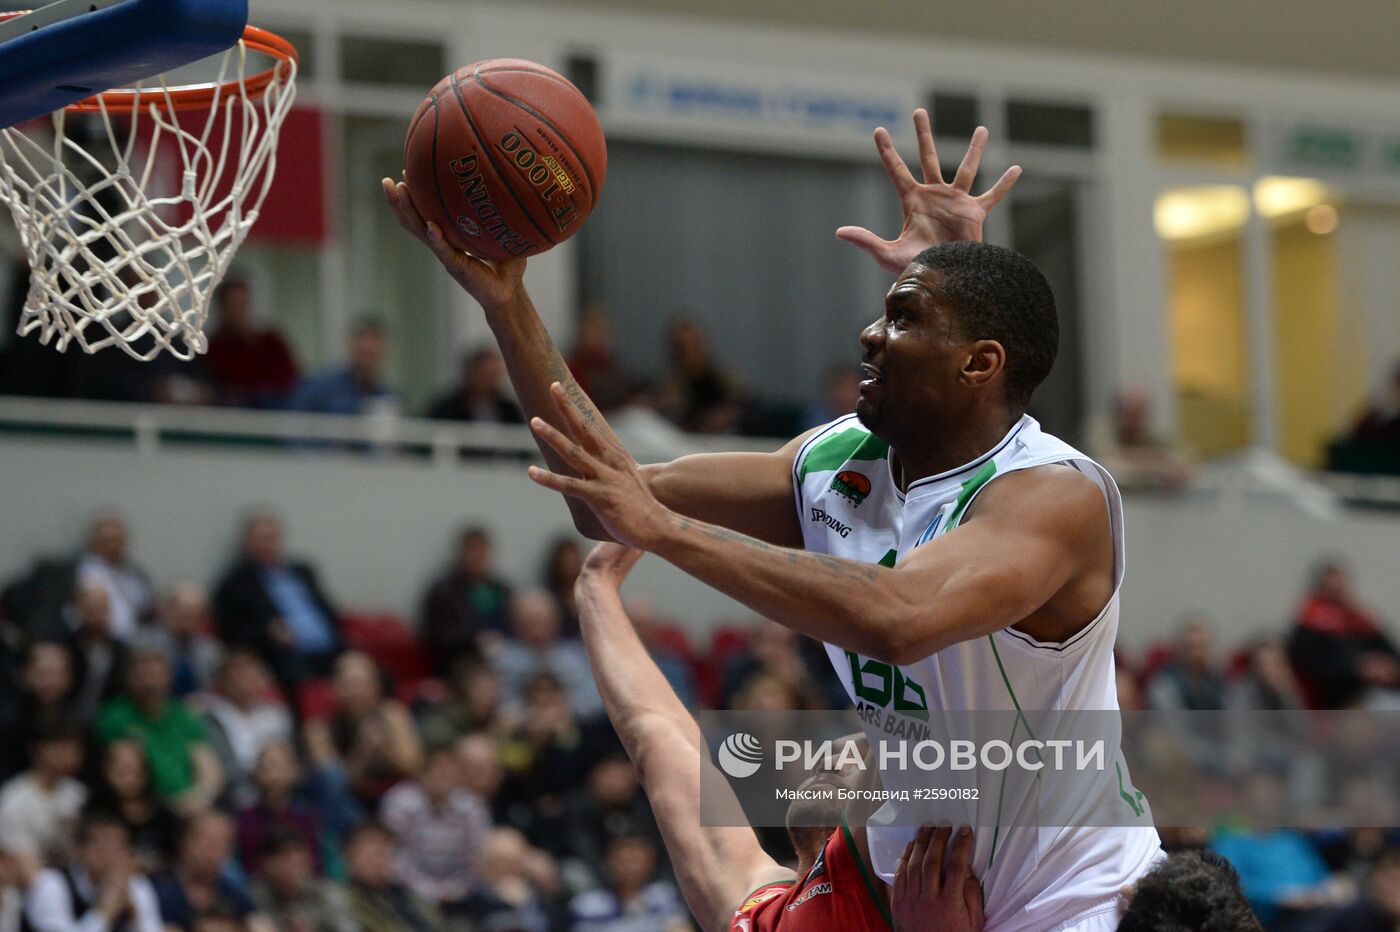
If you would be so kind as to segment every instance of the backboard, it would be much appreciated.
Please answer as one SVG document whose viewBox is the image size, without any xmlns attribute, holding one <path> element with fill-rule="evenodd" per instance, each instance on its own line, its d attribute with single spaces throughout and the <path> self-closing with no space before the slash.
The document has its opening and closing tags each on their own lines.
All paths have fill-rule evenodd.
<svg viewBox="0 0 1400 932">
<path fill-rule="evenodd" d="M 29 13 L 0 22 L 0 127 L 13 126 L 44 115 L 109 89 L 127 87 L 145 79 L 224 51 L 238 42 L 248 20 L 247 0 L 57 0 Z"/>
</svg>

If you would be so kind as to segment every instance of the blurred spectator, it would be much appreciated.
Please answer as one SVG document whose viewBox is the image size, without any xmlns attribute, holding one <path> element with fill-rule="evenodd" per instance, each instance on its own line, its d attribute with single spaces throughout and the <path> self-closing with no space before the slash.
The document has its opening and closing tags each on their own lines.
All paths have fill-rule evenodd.
<svg viewBox="0 0 1400 932">
<path fill-rule="evenodd" d="M 804 429 L 819 426 L 854 412 L 859 396 L 862 373 L 857 366 L 848 362 L 838 362 L 829 367 L 825 375 L 822 395 L 820 400 L 808 406 L 803 415 Z"/>
<path fill-rule="evenodd" d="M 395 835 L 376 821 L 366 821 L 352 831 L 346 842 L 345 857 L 349 872 L 346 894 L 348 913 L 360 932 L 428 932 L 441 928 L 440 916 L 434 906 L 407 888 L 396 883 L 393 877 Z"/>
<path fill-rule="evenodd" d="M 525 699 L 519 725 L 502 746 L 502 757 L 509 774 L 504 790 L 510 822 L 525 831 L 534 843 L 539 844 L 551 834 L 562 832 L 566 798 L 577 785 L 578 775 L 586 773 L 597 760 L 615 746 L 615 739 L 605 717 L 581 720 L 575 712 L 559 679 L 548 672 L 538 674 L 525 686 Z"/>
<path fill-rule="evenodd" d="M 688 656 L 675 648 L 664 636 L 668 625 L 659 617 L 654 600 L 647 597 L 635 596 L 626 599 L 626 611 L 639 637 L 677 695 L 687 707 L 696 708 L 700 701 L 696 672 Z"/>
<path fill-rule="evenodd" d="M 342 773 L 332 767 L 303 766 L 290 742 L 273 742 L 264 747 L 258 758 L 253 774 L 254 793 L 237 812 L 237 843 L 241 861 L 248 870 L 257 870 L 261 852 L 270 836 L 281 830 L 294 832 L 306 843 L 312 855 L 313 867 L 319 873 L 327 872 L 329 855 L 334 855 L 340 837 L 363 816 L 361 811 L 350 795 Z"/>
<path fill-rule="evenodd" d="M 134 633 L 137 625 L 153 616 L 154 607 L 152 591 L 146 573 L 129 560 L 127 528 L 123 519 L 113 513 L 97 517 L 90 528 L 86 549 L 77 562 L 75 581 L 78 587 L 99 586 L 107 591 L 109 606 L 109 624 L 112 635 L 120 640 L 126 640 Z"/>
<path fill-rule="evenodd" d="M 287 343 L 275 328 L 260 326 L 253 312 L 251 288 L 246 281 L 226 280 L 215 292 L 215 328 L 210 335 L 204 364 L 214 384 L 218 400 L 224 404 L 248 407 L 279 407 L 297 383 L 298 366 Z"/>
<path fill-rule="evenodd" d="M 234 882 L 226 871 L 233 853 L 234 828 L 229 817 L 219 812 L 210 811 L 192 817 L 185 826 L 180 838 L 177 857 L 171 869 L 155 877 L 154 884 L 162 919 L 166 926 L 194 932 L 198 915 L 213 912 L 228 912 L 243 922 L 255 913 L 255 906 L 241 886 Z"/>
<path fill-rule="evenodd" d="M 1227 688 L 1226 701 L 1230 729 L 1228 746 L 1233 770 L 1290 767 L 1307 722 L 1301 717 L 1306 706 L 1282 646 L 1272 640 L 1261 640 L 1249 649 L 1247 666 L 1242 678 Z"/>
<path fill-rule="evenodd" d="M 515 594 L 511 604 L 512 631 L 514 636 L 497 644 L 491 659 L 501 675 L 508 701 L 519 705 L 527 683 L 542 673 L 548 673 L 556 677 L 566 691 L 570 705 L 579 717 L 588 718 L 602 713 L 602 703 L 594 682 L 585 650 L 579 640 L 562 638 L 560 611 L 553 597 L 542 589 Z"/>
<path fill-rule="evenodd" d="M 1329 709 L 1345 708 L 1360 702 L 1371 702 L 1394 709 L 1400 689 L 1400 652 L 1381 629 L 1374 615 L 1353 597 L 1348 569 L 1337 560 L 1326 560 L 1315 569 L 1312 586 L 1299 609 L 1289 641 L 1289 656 L 1312 696 L 1314 707 Z"/>
<path fill-rule="evenodd" d="M 559 608 L 563 633 L 568 637 L 577 637 L 579 631 L 578 616 L 574 592 L 574 587 L 582 567 L 583 553 L 578 539 L 571 535 L 564 535 L 557 538 L 548 546 L 542 572 L 542 584 L 555 600 Z"/>
<path fill-rule="evenodd" d="M 430 707 L 422 715 L 421 730 L 424 742 L 430 745 L 443 745 L 470 733 L 486 733 L 494 740 L 508 735 L 516 723 L 514 714 L 504 706 L 500 676 L 487 662 L 463 658 L 457 661 L 446 681 L 447 695 L 442 701 Z"/>
<path fill-rule="evenodd" d="M 729 434 L 737 432 L 742 415 L 742 397 L 737 383 L 713 358 L 705 332 L 696 321 L 682 317 L 672 321 L 669 338 L 670 370 L 658 387 L 659 409 L 671 420 L 687 432 Z"/>
<path fill-rule="evenodd" d="M 340 656 L 335 663 L 333 685 L 335 705 L 329 720 L 313 720 L 306 724 L 306 742 L 314 760 L 321 762 L 338 761 L 343 768 L 350 787 L 358 799 L 367 804 L 376 804 L 393 783 L 417 773 L 422 760 L 421 741 L 407 709 L 397 700 L 386 697 L 384 684 L 379 670 L 370 656 L 360 651 L 350 651 Z"/>
<path fill-rule="evenodd" d="M 660 836 L 649 802 L 641 789 L 630 761 L 624 756 L 610 756 L 602 759 L 588 772 L 584 788 L 571 796 L 566 817 L 567 830 L 559 854 L 570 854 L 593 870 L 604 863 L 606 850 L 610 840 L 626 836 L 646 836 L 659 844 Z"/>
<path fill-rule="evenodd" d="M 131 847 L 143 870 L 150 873 L 164 867 L 173 857 L 178 839 L 180 824 L 173 812 L 158 797 L 151 782 L 145 751 L 141 743 L 134 740 L 117 740 L 108 745 L 102 755 L 101 772 L 88 805 L 88 810 L 104 813 L 118 820 L 126 827 Z"/>
<path fill-rule="evenodd" d="M 1182 620 L 1171 660 L 1157 672 L 1148 685 L 1148 701 L 1151 708 L 1163 711 L 1219 711 L 1224 709 L 1225 680 L 1213 657 L 1214 641 L 1211 625 L 1204 615 L 1194 613 Z"/>
<path fill-rule="evenodd" d="M 1387 447 L 1393 450 L 1400 449 L 1400 363 L 1397 363 L 1389 381 L 1372 398 L 1353 430 L 1352 437 L 1357 440 Z"/>
<path fill-rule="evenodd" d="M 804 708 L 802 697 L 788 678 L 760 669 L 741 681 L 727 705 L 729 709 L 752 711 L 786 711 Z"/>
<path fill-rule="evenodd" d="M 501 798 L 501 791 L 505 776 L 498 740 L 485 734 L 468 734 L 459 739 L 454 747 L 463 777 L 463 786 L 485 804 L 491 823 L 502 823 L 508 820 Z"/>
<path fill-rule="evenodd" d="M 215 612 L 221 637 L 227 644 L 247 646 L 257 653 L 268 666 L 292 702 L 296 698 L 296 687 L 305 677 L 325 675 L 341 646 L 338 615 L 320 585 L 315 571 L 309 563 L 288 560 L 283 549 L 283 532 L 280 520 L 271 512 L 259 511 L 248 517 L 243 526 L 240 555 L 219 584 L 215 594 Z"/>
<path fill-rule="evenodd" d="M 1190 482 L 1192 471 L 1191 459 L 1180 441 L 1155 434 L 1152 428 L 1152 399 L 1145 389 L 1133 387 L 1124 391 L 1116 401 L 1111 426 L 1098 425 L 1093 444 L 1096 457 L 1114 477 L 1121 489 L 1135 491 L 1180 490 Z"/>
<path fill-rule="evenodd" d="M 110 625 L 110 597 L 106 589 L 93 585 L 80 587 L 72 611 L 72 652 L 77 661 L 75 670 L 78 686 L 74 699 L 74 711 L 83 719 L 91 719 L 103 703 L 115 696 L 124 681 L 129 652 L 127 646 L 112 635 Z"/>
<path fill-rule="evenodd" d="M 30 744 L 44 728 L 66 720 L 82 720 L 75 697 L 75 682 L 72 653 L 66 644 L 56 641 L 33 641 L 27 647 L 18 676 L 16 695 L 0 710 L 0 731 L 7 739 L 0 743 L 0 781 L 7 780 L 28 766 Z"/>
<path fill-rule="evenodd" d="M 480 651 L 479 636 L 486 631 L 504 634 L 507 630 L 511 589 L 496 573 L 493 563 L 494 546 L 490 535 L 483 527 L 465 528 L 459 537 L 452 564 L 446 573 L 431 584 L 423 599 L 418 636 L 436 664 L 439 675 L 447 673 L 459 658 L 476 656 Z"/>
<path fill-rule="evenodd" d="M 84 742 L 82 729 L 77 722 L 52 723 L 34 736 L 31 748 L 31 767 L 0 786 L 0 838 L 8 852 L 52 863 L 65 864 L 70 854 L 69 845 L 81 809 L 88 795 L 87 790 L 76 778 L 83 765 Z"/>
<path fill-rule="evenodd" d="M 198 715 L 182 700 L 171 697 L 171 667 L 164 654 L 154 649 L 139 647 L 133 651 L 126 677 L 126 691 L 103 706 L 97 721 L 97 734 L 104 745 L 123 738 L 141 741 L 145 750 L 154 786 L 158 794 L 181 814 L 188 815 L 204 810 L 216 799 L 222 787 L 223 775 L 218 759 L 208 742 L 206 730 Z"/>
<path fill-rule="evenodd" d="M 272 919 L 277 932 L 357 932 L 357 927 L 349 916 L 344 898 L 332 883 L 320 880 L 315 876 L 312 852 L 304 837 L 293 831 L 278 827 L 265 838 L 259 851 L 257 878 L 250 888 L 250 897 L 259 910 Z"/>
<path fill-rule="evenodd" d="M 321 825 L 317 813 L 300 803 L 294 795 L 301 776 L 300 764 L 292 745 L 283 740 L 265 745 L 259 753 L 253 769 L 253 795 L 249 803 L 238 811 L 236 819 L 236 841 L 241 863 L 249 871 L 261 871 L 260 857 L 269 839 L 279 832 L 291 832 L 312 846 L 310 850 L 315 851 Z"/>
<path fill-rule="evenodd" d="M 264 748 L 275 742 L 290 742 L 294 737 L 291 717 L 286 708 L 270 698 L 273 687 L 270 677 L 257 655 L 245 649 L 234 649 L 225 656 L 218 676 L 218 691 L 204 698 L 204 712 L 212 744 L 219 755 L 229 786 L 237 786 L 249 779 Z"/>
<path fill-rule="evenodd" d="M 156 894 L 133 857 L 125 827 L 109 816 L 94 814 L 83 818 L 77 827 L 75 864 L 69 869 L 51 868 L 41 871 L 34 880 L 25 899 L 24 920 L 33 932 L 72 932 L 76 930 L 126 930 L 130 932 L 163 932 L 162 916 Z"/>
<path fill-rule="evenodd" d="M 1251 774 L 1243 791 L 1248 821 L 1256 829 L 1221 830 L 1211 839 L 1211 848 L 1229 861 L 1239 873 L 1244 891 L 1260 920 L 1271 930 L 1301 930 L 1313 927 L 1329 907 L 1348 901 L 1349 890 L 1334 881 L 1314 846 L 1297 830 L 1279 827 L 1287 819 L 1284 783 L 1281 778 L 1266 771 Z"/>
<path fill-rule="evenodd" d="M 174 677 L 174 694 L 183 697 L 212 687 L 219 666 L 222 649 L 218 641 L 208 634 L 209 611 L 208 598 L 202 585 L 192 582 L 180 582 L 171 586 L 161 603 L 158 618 L 161 632 L 166 639 L 166 652 L 171 661 Z"/>
<path fill-rule="evenodd" d="M 688 913 L 678 892 L 670 882 L 657 878 L 659 854 L 657 845 L 651 838 L 642 836 L 621 836 L 608 843 L 605 859 L 606 886 L 577 895 L 570 904 L 571 928 L 575 932 L 687 932 L 691 929 Z"/>
<path fill-rule="evenodd" d="M 1228 765 L 1220 753 L 1221 743 L 1226 733 L 1225 716 L 1192 714 L 1224 711 L 1225 679 L 1215 661 L 1212 629 L 1207 618 L 1198 612 L 1183 618 L 1170 658 L 1146 684 L 1147 706 L 1158 712 L 1160 721 L 1171 733 L 1179 751 L 1198 768 L 1213 775 L 1224 776 Z"/>
<path fill-rule="evenodd" d="M 0 841 L 0 932 L 22 932 L 24 920 L 24 898 L 42 865 L 32 859 L 9 852 Z"/>
<path fill-rule="evenodd" d="M 364 414 L 385 406 L 396 407 L 397 399 L 383 383 L 383 368 L 386 351 L 386 338 L 378 321 L 366 319 L 355 325 L 351 338 L 349 364 L 306 378 L 294 392 L 292 408 L 308 412 L 331 414 Z"/>
<path fill-rule="evenodd" d="M 1226 698 L 1227 707 L 1245 709 L 1284 711 L 1305 708 L 1305 703 L 1283 647 L 1274 641 L 1263 639 L 1248 648 L 1248 664 L 1242 678 L 1227 689 Z"/>
<path fill-rule="evenodd" d="M 629 380 L 616 358 L 610 323 L 605 311 L 598 307 L 590 307 L 580 316 L 574 346 L 567 359 L 567 364 L 573 376 L 599 410 L 605 413 L 624 404 L 630 393 Z"/>
<path fill-rule="evenodd" d="M 491 347 L 483 347 L 465 355 L 462 362 L 461 382 L 432 403 L 428 415 L 430 419 L 505 424 L 522 424 L 524 420 L 521 410 L 505 389 L 506 368 L 497 350 Z"/>
<path fill-rule="evenodd" d="M 483 846 L 482 881 L 466 905 L 465 914 L 477 928 L 485 930 L 511 930 L 515 932 L 545 932 L 558 926 L 552 920 L 546 897 L 558 884 L 553 862 L 540 851 L 531 848 L 520 831 L 509 828 L 496 828 L 489 833 Z"/>
<path fill-rule="evenodd" d="M 788 708 L 820 708 L 819 693 L 811 670 L 804 661 L 800 636 L 790 629 L 766 619 L 758 619 L 753 628 L 748 650 L 732 658 L 722 671 L 722 693 L 725 703 L 732 706 L 739 690 L 757 674 L 762 673 L 780 680 L 797 698 L 797 704 Z"/>
<path fill-rule="evenodd" d="M 400 783 L 383 796 L 379 819 L 397 836 L 396 877 L 422 898 L 438 904 L 448 915 L 460 914 L 465 901 L 479 883 L 481 848 L 490 825 L 490 816 L 482 800 L 465 787 L 460 760 L 453 747 L 440 747 L 428 753 L 421 777 Z"/>
<path fill-rule="evenodd" d="M 152 596 L 146 574 L 130 560 L 128 552 L 129 538 L 124 520 L 111 512 L 96 517 L 90 526 L 83 550 L 73 557 L 38 561 L 30 572 L 6 588 L 3 599 L 7 612 L 25 632 L 31 635 L 52 636 L 72 626 L 64 622 L 69 607 L 79 599 L 81 589 L 97 587 L 106 592 L 110 633 L 119 640 L 129 637 L 152 612 Z"/>
<path fill-rule="evenodd" d="M 1400 927 L 1400 848 L 1388 848 L 1382 852 L 1372 868 L 1363 889 L 1363 895 L 1354 903 L 1341 909 L 1328 920 L 1319 932 L 1392 932 Z"/>
</svg>

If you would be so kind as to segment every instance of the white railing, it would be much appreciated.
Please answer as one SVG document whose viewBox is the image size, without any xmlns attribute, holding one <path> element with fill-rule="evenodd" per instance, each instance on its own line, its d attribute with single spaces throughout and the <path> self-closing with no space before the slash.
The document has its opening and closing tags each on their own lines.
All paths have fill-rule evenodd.
<svg viewBox="0 0 1400 932">
<path fill-rule="evenodd" d="M 235 440 L 333 452 L 338 449 L 424 459 L 444 468 L 460 463 L 462 454 L 498 455 L 539 459 L 532 434 L 525 426 L 441 421 L 399 416 L 391 412 L 360 415 L 340 415 L 209 407 L 10 397 L 0 397 L 0 431 L 24 428 L 77 435 L 99 435 L 130 443 L 143 453 L 153 455 L 173 443 L 220 445 Z M 612 420 L 620 435 L 640 461 L 653 461 L 708 450 L 772 450 L 782 441 L 765 441 L 752 438 L 695 436 L 683 433 L 647 413 L 625 412 Z"/>
<path fill-rule="evenodd" d="M 0 431 L 17 428 L 101 435 L 133 444 L 141 452 L 153 455 L 171 443 L 220 445 L 233 440 L 281 445 L 294 449 L 348 450 L 417 459 L 445 468 L 462 463 L 462 453 L 540 459 L 531 433 L 524 426 L 437 421 L 391 414 L 336 415 L 210 407 L 139 404 L 0 396 Z M 1333 518 L 1344 501 L 1400 508 L 1400 477 L 1304 472 L 1284 462 L 1274 455 L 1258 452 L 1208 464 L 1198 472 L 1187 495 L 1222 501 L 1275 498 L 1321 518 Z M 609 419 L 633 454 L 642 462 L 657 462 L 694 452 L 774 450 L 784 441 L 744 437 L 691 435 L 679 431 L 649 411 L 621 411 Z"/>
</svg>

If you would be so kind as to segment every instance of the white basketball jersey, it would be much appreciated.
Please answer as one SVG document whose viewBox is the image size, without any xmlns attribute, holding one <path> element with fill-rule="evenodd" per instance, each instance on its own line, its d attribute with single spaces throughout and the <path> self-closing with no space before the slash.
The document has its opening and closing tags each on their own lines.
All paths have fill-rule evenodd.
<svg viewBox="0 0 1400 932">
<path fill-rule="evenodd" d="M 918 662 L 897 667 L 827 644 L 827 651 L 863 721 L 872 744 L 890 736 L 890 723 L 916 719 L 936 726 L 941 711 L 1118 710 L 1113 651 L 1119 620 L 1119 594 L 1124 568 L 1123 523 L 1120 493 L 1104 468 L 1023 416 L 990 452 L 956 469 L 919 480 L 901 493 L 891 472 L 888 447 L 851 415 L 829 423 L 803 445 L 794 464 L 795 490 L 806 550 L 894 567 L 917 547 L 957 527 L 978 494 L 996 479 L 1014 471 L 1055 463 L 1070 465 L 1095 481 L 1108 502 L 1115 553 L 1115 590 L 1098 617 L 1063 643 L 1043 643 L 1011 628 L 952 646 Z M 986 773 L 962 779 L 984 781 L 977 801 L 961 803 L 968 824 L 979 826 L 973 863 L 985 893 L 987 929 L 999 932 L 1045 932 L 1116 895 L 1122 885 L 1135 881 L 1161 854 L 1147 801 L 1133 787 L 1114 732 L 1101 782 L 1085 805 L 1101 812 L 1104 806 L 1123 806 L 1120 827 L 1062 828 L 1015 827 L 1017 813 L 1029 812 L 1057 787 L 1048 769 L 1033 784 L 988 786 Z M 869 841 L 874 868 L 888 883 L 915 828 L 878 823 L 890 814 L 888 805 L 870 822 Z M 912 768 L 882 773 L 888 790 L 953 786 L 959 778 L 943 769 L 935 776 Z M 1082 774 L 1072 792 L 1084 793 Z"/>
</svg>

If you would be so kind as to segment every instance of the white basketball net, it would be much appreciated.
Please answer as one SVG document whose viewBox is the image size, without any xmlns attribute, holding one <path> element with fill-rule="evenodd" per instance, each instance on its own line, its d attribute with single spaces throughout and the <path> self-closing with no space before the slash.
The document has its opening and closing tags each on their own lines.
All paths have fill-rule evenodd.
<svg viewBox="0 0 1400 932">
<path fill-rule="evenodd" d="M 185 361 L 207 350 L 204 324 L 212 291 L 223 280 L 232 256 L 255 222 L 274 175 L 278 134 L 294 98 L 296 63 L 285 61 L 263 93 L 250 99 L 246 70 L 249 51 L 241 41 L 222 56 L 212 102 L 201 127 L 182 126 L 164 76 L 141 95 L 129 116 L 109 114 L 105 103 L 97 115 L 76 117 L 61 110 L 52 115 L 52 139 L 40 139 L 15 127 L 0 129 L 0 199 L 10 208 L 29 258 L 30 284 L 19 327 L 21 336 L 37 330 L 40 341 L 64 351 L 71 341 L 90 353 L 114 344 L 140 360 L 150 360 L 164 350 Z M 97 142 L 84 143 L 71 137 L 70 120 L 101 120 Z M 171 183 L 173 152 L 178 152 L 179 181 Z M 225 80 L 235 66 L 236 80 Z"/>
</svg>

